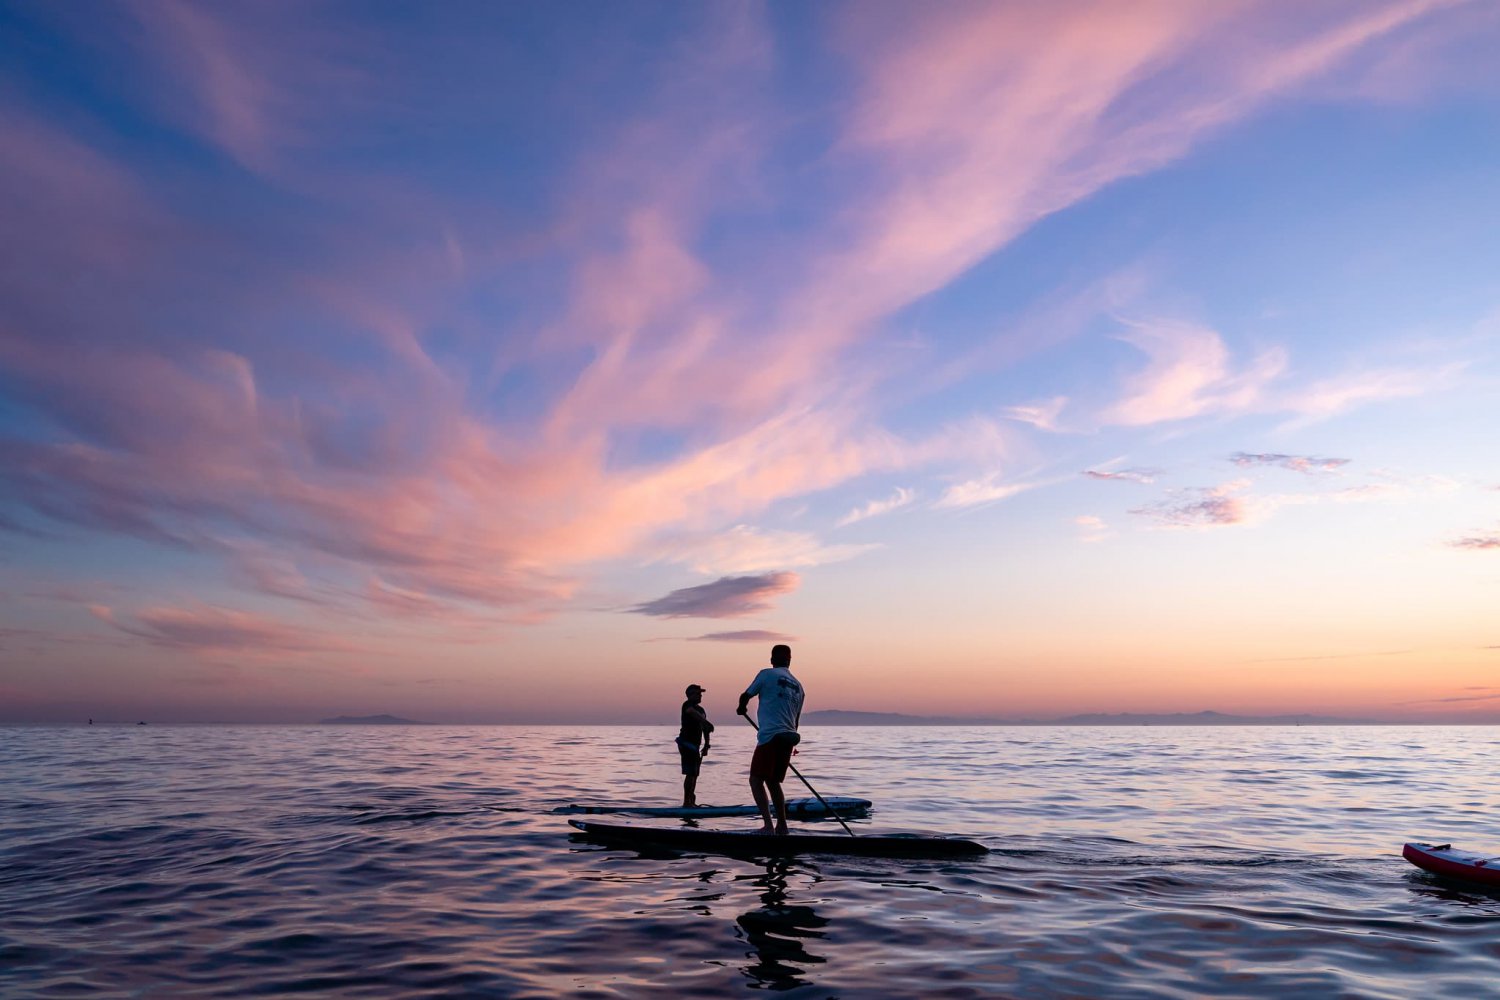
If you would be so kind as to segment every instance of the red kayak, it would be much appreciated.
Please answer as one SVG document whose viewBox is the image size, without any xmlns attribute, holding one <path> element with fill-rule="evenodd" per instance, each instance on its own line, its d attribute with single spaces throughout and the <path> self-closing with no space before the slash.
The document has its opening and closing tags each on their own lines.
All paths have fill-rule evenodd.
<svg viewBox="0 0 1500 1000">
<path fill-rule="evenodd" d="M 1435 874 L 1500 887 L 1500 857 L 1481 855 L 1453 849 L 1451 844 L 1436 845 L 1421 843 L 1406 843 L 1403 849 L 1403 857 L 1416 866 Z"/>
</svg>

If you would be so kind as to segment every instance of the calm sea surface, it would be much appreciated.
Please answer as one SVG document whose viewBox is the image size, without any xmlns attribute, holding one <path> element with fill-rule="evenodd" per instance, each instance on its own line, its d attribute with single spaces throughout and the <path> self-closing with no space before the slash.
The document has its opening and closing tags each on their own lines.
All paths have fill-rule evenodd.
<svg viewBox="0 0 1500 1000">
<path fill-rule="evenodd" d="M 1495 777 L 1500 728 L 824 728 L 809 730 L 796 763 L 823 793 L 871 797 L 877 808 L 854 830 L 924 830 L 969 835 L 994 849 L 979 861 L 916 862 L 824 857 L 769 861 L 608 848 L 574 840 L 556 805 L 600 799 L 671 805 L 681 788 L 668 727 L 0 727 L 0 997 L 324 996 L 665 997 L 775 991 L 791 997 L 1500 997 L 1500 896 L 1442 883 L 1400 860 L 1401 842 L 1420 838 L 1500 853 Z M 748 802 L 743 780 L 753 734 L 723 727 L 699 786 L 702 802 Z M 726 818 L 703 825 L 740 829 L 759 821 Z"/>
</svg>

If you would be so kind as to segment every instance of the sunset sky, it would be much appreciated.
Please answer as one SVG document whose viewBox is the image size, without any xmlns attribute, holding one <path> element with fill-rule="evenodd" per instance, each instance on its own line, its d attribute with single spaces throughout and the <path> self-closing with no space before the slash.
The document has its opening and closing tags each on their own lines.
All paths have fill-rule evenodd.
<svg viewBox="0 0 1500 1000">
<path fill-rule="evenodd" d="M 1500 4 L 1447 2 L 1173 3 L 101 3 L 0 2 L 0 722 L 101 719 L 272 721 L 382 712 L 448 722 L 674 722 L 685 683 L 705 684 L 710 715 L 719 718 L 784 636 L 814 709 L 1040 718 L 1092 711 L 1310 712 L 1383 719 L 1500 721 L 1500 68 Z"/>
</svg>

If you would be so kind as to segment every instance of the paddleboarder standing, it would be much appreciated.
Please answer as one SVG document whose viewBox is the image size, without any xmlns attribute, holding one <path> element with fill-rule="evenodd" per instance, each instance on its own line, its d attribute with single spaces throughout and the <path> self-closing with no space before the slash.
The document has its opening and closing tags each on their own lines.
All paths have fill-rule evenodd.
<svg viewBox="0 0 1500 1000">
<path fill-rule="evenodd" d="M 785 797 L 782 787 L 794 748 L 800 740 L 798 729 L 804 698 L 803 687 L 790 671 L 791 651 L 789 645 L 779 644 L 772 648 L 769 667 L 761 670 L 740 697 L 736 713 L 748 716 L 748 701 L 758 697 L 757 716 L 758 741 L 750 765 L 750 786 L 764 823 L 763 832 L 784 835 L 788 833 Z M 774 804 L 775 822 L 773 826 L 771 808 Z"/>
<path fill-rule="evenodd" d="M 690 684 L 685 691 L 686 697 L 681 710 L 681 729 L 675 741 L 680 752 L 683 781 L 683 808 L 696 808 L 696 784 L 700 772 L 702 757 L 710 750 L 710 735 L 715 727 L 708 719 L 701 703 L 705 688 L 696 684 Z M 701 738 L 701 752 L 698 746 Z"/>
</svg>

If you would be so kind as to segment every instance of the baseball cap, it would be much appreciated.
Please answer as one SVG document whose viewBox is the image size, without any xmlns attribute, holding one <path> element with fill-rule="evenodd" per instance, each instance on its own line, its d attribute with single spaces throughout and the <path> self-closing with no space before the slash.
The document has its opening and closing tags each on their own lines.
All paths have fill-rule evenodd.
<svg viewBox="0 0 1500 1000">
<path fill-rule="evenodd" d="M 697 684 L 690 684 L 686 689 L 686 693 L 690 695 L 695 692 L 705 692 L 707 689 Z"/>
</svg>

